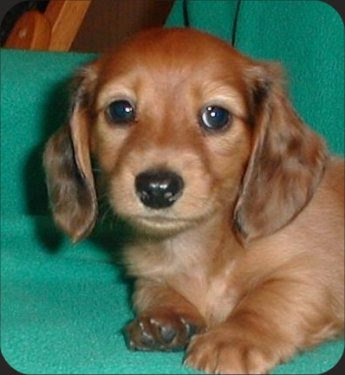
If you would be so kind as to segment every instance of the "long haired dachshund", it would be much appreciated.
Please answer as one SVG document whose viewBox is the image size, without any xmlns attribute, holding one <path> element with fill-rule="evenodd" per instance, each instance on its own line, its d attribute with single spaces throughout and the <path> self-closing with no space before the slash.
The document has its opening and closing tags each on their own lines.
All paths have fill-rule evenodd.
<svg viewBox="0 0 345 375">
<path fill-rule="evenodd" d="M 106 184 L 107 197 L 116 214 L 131 224 L 137 233 L 138 240 L 123 252 L 128 273 L 136 278 L 134 302 L 138 317 L 126 327 L 129 348 L 137 350 L 176 350 L 186 348 L 186 365 L 211 373 L 265 373 L 297 352 L 342 334 L 344 317 L 344 162 L 329 155 L 323 141 L 297 116 L 284 91 L 279 64 L 255 61 L 241 54 L 224 42 L 204 33 L 186 29 L 153 29 L 142 33 L 126 42 L 123 46 L 81 69 L 75 78 L 69 122 L 51 137 L 45 149 L 44 162 L 53 214 L 57 225 L 75 241 L 85 238 L 93 229 L 97 216 L 97 198 L 91 160 L 96 160 Z"/>
</svg>

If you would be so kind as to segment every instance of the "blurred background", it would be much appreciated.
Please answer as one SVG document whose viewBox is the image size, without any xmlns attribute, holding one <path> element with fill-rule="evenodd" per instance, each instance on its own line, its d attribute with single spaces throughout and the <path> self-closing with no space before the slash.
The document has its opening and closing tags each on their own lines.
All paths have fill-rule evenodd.
<svg viewBox="0 0 345 375">
<path fill-rule="evenodd" d="M 7 11 L 1 23 L 0 32 L 0 42 L 2 47 L 28 49 L 88 52 L 102 52 L 113 46 L 117 45 L 128 36 L 140 30 L 148 27 L 163 26 L 175 0 L 109 0 L 105 1 L 93 0 L 38 0 L 18 2 Z"/>
</svg>

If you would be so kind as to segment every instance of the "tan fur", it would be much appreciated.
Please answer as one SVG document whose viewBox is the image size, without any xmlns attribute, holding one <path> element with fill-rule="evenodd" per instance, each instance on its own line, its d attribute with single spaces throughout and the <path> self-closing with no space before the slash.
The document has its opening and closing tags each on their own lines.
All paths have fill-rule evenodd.
<svg viewBox="0 0 345 375">
<path fill-rule="evenodd" d="M 107 183 L 108 198 L 116 213 L 138 230 L 138 241 L 126 248 L 124 260 L 129 273 L 137 278 L 134 302 L 139 318 L 128 327 L 129 343 L 137 348 L 167 350 L 187 346 L 186 364 L 205 371 L 220 373 L 265 373 L 297 352 L 343 333 L 344 300 L 344 162 L 329 156 L 322 140 L 301 121 L 289 103 L 281 83 L 282 78 L 278 65 L 254 61 L 242 55 L 220 40 L 197 31 L 177 29 L 165 30 L 156 29 L 139 34 L 117 51 L 109 53 L 79 73 L 81 81 L 74 92 L 70 124 L 51 138 L 44 155 L 54 215 L 58 224 L 75 240 L 86 236 L 94 224 L 97 213 L 94 203 L 94 184 L 90 164 L 90 152 L 97 161 Z M 170 207 L 160 210 L 149 209 L 140 202 L 134 188 L 134 177 L 147 169 L 163 167 L 182 175 L 185 186 L 182 196 Z M 234 118 L 227 131 L 210 134 L 201 129 L 198 119 L 200 108 L 209 103 L 227 108 Z M 107 107 L 115 99 L 127 99 L 136 103 L 136 121 L 128 126 L 111 125 L 104 114 Z M 170 343 L 164 342 L 161 331 L 168 327 L 177 334 Z M 61 149 L 61 136 L 73 150 Z M 190 342 L 192 326 L 197 328 Z M 75 174 L 69 171 L 74 164 Z"/>
</svg>

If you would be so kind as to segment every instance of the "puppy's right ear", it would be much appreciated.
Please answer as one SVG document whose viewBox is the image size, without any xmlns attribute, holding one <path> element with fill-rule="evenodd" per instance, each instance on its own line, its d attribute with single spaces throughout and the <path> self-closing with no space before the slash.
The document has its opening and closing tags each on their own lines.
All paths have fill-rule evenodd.
<svg viewBox="0 0 345 375">
<path fill-rule="evenodd" d="M 322 139 L 307 126 L 298 116 L 289 100 L 281 81 L 281 70 L 278 65 L 270 63 L 256 63 L 245 72 L 250 95 L 252 130 L 253 128 L 252 150 L 243 179 L 238 198 L 233 214 L 236 230 L 242 240 L 250 241 L 274 233 L 286 225 L 298 215 L 310 201 L 322 179 L 328 158 L 328 151 Z"/>
<path fill-rule="evenodd" d="M 82 69 L 75 77 L 68 124 L 58 130 L 48 141 L 44 152 L 43 159 L 47 180 L 48 192 L 55 223 L 70 236 L 73 243 L 87 236 L 93 228 L 97 217 L 97 200 L 94 180 L 92 172 L 90 156 L 90 139 L 89 135 L 90 123 L 90 114 L 97 78 L 97 64 L 91 64 Z"/>
</svg>

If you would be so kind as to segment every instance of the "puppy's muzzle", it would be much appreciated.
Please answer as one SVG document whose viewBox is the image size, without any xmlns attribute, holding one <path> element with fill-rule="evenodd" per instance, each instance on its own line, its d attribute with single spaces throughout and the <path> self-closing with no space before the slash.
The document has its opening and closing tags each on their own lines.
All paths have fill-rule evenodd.
<svg viewBox="0 0 345 375">
<path fill-rule="evenodd" d="M 135 182 L 135 186 L 137 194 L 142 203 L 147 207 L 155 209 L 161 209 L 169 207 L 177 201 L 182 194 L 184 186 L 183 179 L 178 175 L 172 171 L 160 169 L 151 169 L 143 172 L 136 176 Z"/>
</svg>

